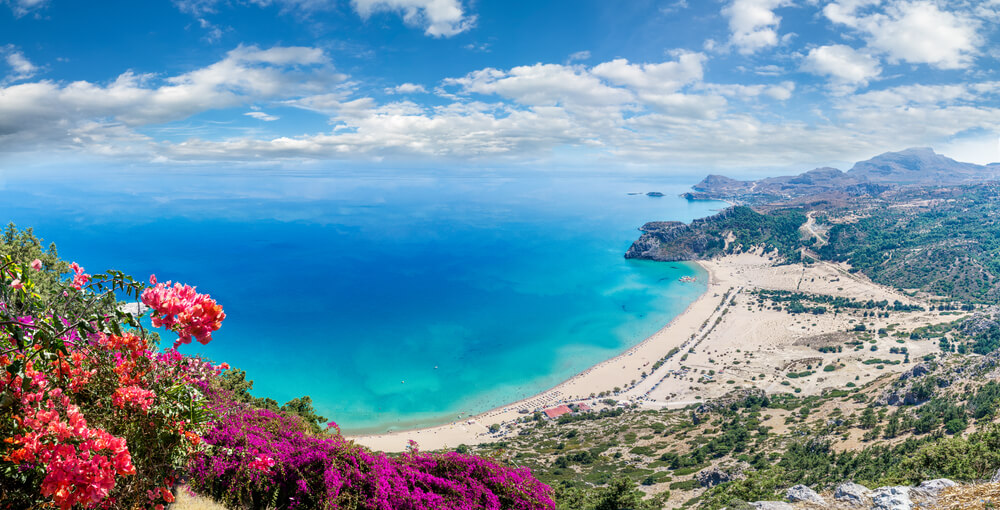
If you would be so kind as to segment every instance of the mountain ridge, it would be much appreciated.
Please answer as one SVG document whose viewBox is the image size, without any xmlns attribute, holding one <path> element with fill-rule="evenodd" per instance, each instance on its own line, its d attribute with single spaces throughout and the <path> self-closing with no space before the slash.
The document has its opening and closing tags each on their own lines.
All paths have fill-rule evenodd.
<svg viewBox="0 0 1000 510">
<path fill-rule="evenodd" d="M 820 195 L 849 196 L 877 195 L 891 188 L 905 186 L 942 186 L 981 183 L 1000 179 L 1000 162 L 983 165 L 956 161 L 927 147 L 917 147 L 894 152 L 886 152 L 855 164 L 846 172 L 830 167 L 820 167 L 792 176 L 771 177 L 744 181 L 717 174 L 710 174 L 691 188 L 695 191 L 680 195 L 689 199 L 719 199 L 737 203 L 761 204 L 787 201 L 803 197 Z"/>
</svg>

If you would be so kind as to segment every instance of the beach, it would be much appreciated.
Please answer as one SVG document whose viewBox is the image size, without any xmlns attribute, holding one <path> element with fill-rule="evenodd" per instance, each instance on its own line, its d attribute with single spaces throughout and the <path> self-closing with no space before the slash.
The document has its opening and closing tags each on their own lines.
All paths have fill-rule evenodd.
<svg viewBox="0 0 1000 510">
<path fill-rule="evenodd" d="M 598 364 L 535 396 L 448 424 L 419 429 L 352 437 L 355 442 L 380 451 L 402 451 L 411 439 L 423 449 L 436 450 L 503 440 L 504 436 L 517 433 L 519 419 L 561 404 L 583 402 L 598 410 L 609 405 L 592 396 L 619 388 L 613 399 L 647 408 L 681 407 L 717 397 L 738 388 L 761 388 L 769 392 L 791 391 L 784 375 L 788 370 L 837 363 L 838 370 L 794 383 L 801 393 L 810 394 L 891 371 L 902 371 L 907 365 L 891 364 L 876 372 L 863 362 L 866 352 L 820 354 L 812 339 L 824 339 L 843 332 L 862 319 L 849 313 L 804 316 L 752 307 L 751 293 L 755 289 L 789 290 L 854 298 L 897 301 L 910 305 L 922 302 L 896 290 L 876 284 L 842 264 L 826 263 L 774 265 L 773 260 L 756 252 L 697 262 L 708 274 L 707 290 L 666 326 L 622 354 Z M 893 313 L 892 318 L 866 320 L 874 327 L 909 328 L 944 321 L 936 312 Z M 907 347 L 914 358 L 932 351 L 935 346 L 928 342 L 893 340 Z M 652 366 L 676 349 L 675 353 L 654 370 Z M 490 425 L 498 425 L 500 430 L 490 433 Z"/>
</svg>

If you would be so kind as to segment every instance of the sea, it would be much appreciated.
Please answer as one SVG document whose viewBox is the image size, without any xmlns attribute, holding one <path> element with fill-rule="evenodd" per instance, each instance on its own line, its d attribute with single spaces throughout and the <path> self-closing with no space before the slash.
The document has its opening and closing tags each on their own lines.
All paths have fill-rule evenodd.
<svg viewBox="0 0 1000 510">
<path fill-rule="evenodd" d="M 182 345 L 184 354 L 201 355 L 246 371 L 255 395 L 283 402 L 308 394 L 318 412 L 351 434 L 384 432 L 449 422 L 536 394 L 642 341 L 678 315 L 706 289 L 706 274 L 695 264 L 626 260 L 623 256 L 644 222 L 658 220 L 688 221 L 715 213 L 726 204 L 678 198 L 698 177 L 606 175 L 495 174 L 417 171 L 387 173 L 189 169 L 155 171 L 129 169 L 104 173 L 44 172 L 0 175 L 0 219 L 30 228 L 47 242 L 56 242 L 61 257 L 81 263 L 89 273 L 118 268 L 144 281 L 150 276 L 195 285 L 223 305 L 228 317 L 209 345 Z"/>
</svg>

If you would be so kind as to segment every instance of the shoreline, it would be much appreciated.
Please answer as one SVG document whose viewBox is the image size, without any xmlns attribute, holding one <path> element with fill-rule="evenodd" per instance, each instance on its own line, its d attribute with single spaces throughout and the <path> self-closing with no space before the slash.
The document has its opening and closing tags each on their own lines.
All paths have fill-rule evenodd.
<svg viewBox="0 0 1000 510">
<path fill-rule="evenodd" d="M 593 366 L 543 392 L 479 414 L 442 425 L 376 434 L 347 436 L 358 444 L 380 451 L 397 452 L 405 450 L 410 439 L 426 450 L 439 450 L 497 442 L 531 432 L 535 422 L 520 423 L 535 411 L 575 402 L 586 402 L 593 411 L 633 405 L 645 410 L 683 407 L 722 397 L 735 390 L 762 390 L 769 394 L 795 392 L 804 396 L 864 383 L 866 379 L 909 369 L 901 358 L 913 356 L 914 360 L 937 350 L 933 343 L 884 334 L 866 341 L 882 344 L 877 355 L 874 349 L 818 350 L 819 346 L 844 345 L 857 323 L 867 323 L 868 331 L 897 328 L 905 331 L 944 320 L 937 311 L 892 311 L 892 317 L 871 317 L 850 308 L 818 315 L 789 313 L 780 306 L 770 306 L 754 294 L 763 289 L 841 296 L 862 301 L 870 300 L 927 305 L 921 301 L 849 271 L 845 263 L 775 264 L 773 259 L 757 251 L 694 262 L 707 273 L 706 291 L 661 329 L 622 353 Z M 872 356 L 889 356 L 891 360 L 872 368 Z M 606 397 L 596 396 L 615 387 L 622 391 Z M 808 375 L 791 378 L 786 374 L 805 371 Z M 906 353 L 892 352 L 901 346 L 907 349 Z"/>
<path fill-rule="evenodd" d="M 432 450 L 503 439 L 498 437 L 482 437 L 489 434 L 489 425 L 507 424 L 540 410 L 559 405 L 608 398 L 623 400 L 625 395 L 648 379 L 640 376 L 646 368 L 665 357 L 671 349 L 681 347 L 703 328 L 715 307 L 719 283 L 713 268 L 698 261 L 686 261 L 698 266 L 705 272 L 707 280 L 705 290 L 680 313 L 657 331 L 618 355 L 600 362 L 537 394 L 446 424 L 374 434 L 351 435 L 346 437 L 360 444 L 381 451 L 403 451 L 411 438 L 423 448 Z M 612 390 L 616 387 L 623 389 L 618 394 L 605 397 L 591 397 L 590 395 Z M 520 413 L 520 409 L 527 409 L 528 413 Z"/>
</svg>

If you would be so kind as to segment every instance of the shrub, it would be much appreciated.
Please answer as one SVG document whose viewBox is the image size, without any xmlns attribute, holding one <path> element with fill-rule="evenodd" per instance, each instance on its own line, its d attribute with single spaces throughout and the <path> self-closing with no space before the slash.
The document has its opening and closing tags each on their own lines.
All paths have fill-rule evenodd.
<svg viewBox="0 0 1000 510">
<path fill-rule="evenodd" d="M 420 453 L 414 444 L 410 451 L 395 459 L 358 446 L 339 435 L 318 436 L 310 434 L 307 426 L 300 418 L 271 411 L 245 408 L 228 413 L 213 424 L 204 441 L 212 447 L 196 455 L 192 467 L 191 486 L 236 508 L 357 508 L 386 510 L 399 509 L 554 509 L 549 487 L 535 480 L 526 468 L 507 468 L 482 458 L 451 452 L 434 456 Z"/>
<path fill-rule="evenodd" d="M 73 507 L 116 506 L 122 508 L 147 507 L 173 501 L 170 486 L 191 453 L 200 449 L 200 435 L 208 419 L 200 386 L 221 369 L 201 360 L 183 357 L 176 350 L 160 353 L 155 349 L 155 337 L 142 330 L 137 318 L 121 310 L 114 296 L 117 291 L 137 298 L 145 286 L 118 272 L 90 276 L 76 263 L 67 266 L 73 271 L 69 282 L 44 271 L 42 260 L 18 261 L 7 255 L 0 265 L 0 432 L 6 439 L 0 446 L 0 500 L 14 507 L 58 506 L 64 510 Z M 207 332 L 213 325 L 198 323 L 202 313 L 177 305 L 170 316 L 177 328 L 188 328 L 197 323 Z"/>
</svg>

